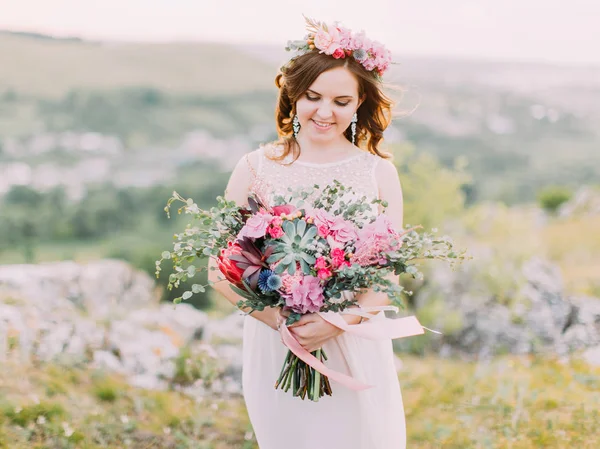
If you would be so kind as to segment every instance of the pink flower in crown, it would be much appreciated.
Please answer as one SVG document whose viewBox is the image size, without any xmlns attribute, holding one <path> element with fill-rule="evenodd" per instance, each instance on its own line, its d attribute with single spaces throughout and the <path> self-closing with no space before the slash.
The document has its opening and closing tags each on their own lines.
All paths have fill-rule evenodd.
<svg viewBox="0 0 600 449">
<path fill-rule="evenodd" d="M 319 29 L 314 38 L 314 46 L 322 52 L 328 55 L 332 55 L 336 49 L 340 48 L 340 41 L 339 43 L 340 35 L 338 27 L 329 27 L 327 32 L 322 28 Z"/>
<path fill-rule="evenodd" d="M 286 299 L 286 306 L 290 308 L 294 311 L 301 314 L 318 312 L 324 303 L 324 299 L 323 290 L 320 284 L 319 278 L 312 276 L 304 276 L 300 282 L 294 283 L 291 289 L 291 293 Z"/>
<path fill-rule="evenodd" d="M 330 232 L 333 237 L 337 242 L 346 243 L 350 241 L 355 240 L 357 237 L 356 229 L 353 223 L 344 219 L 342 216 L 337 216 L 329 228 Z"/>
<path fill-rule="evenodd" d="M 364 48 L 364 41 L 366 38 L 364 31 L 360 31 L 362 32 L 356 33 L 353 35 L 350 43 L 349 48 L 353 50 Z"/>
<path fill-rule="evenodd" d="M 336 59 L 341 59 L 345 58 L 345 53 L 343 49 L 342 48 L 338 48 L 333 52 L 332 56 Z"/>
<path fill-rule="evenodd" d="M 352 38 L 352 34 L 351 30 L 348 29 L 343 27 L 338 27 L 340 35 L 339 39 L 341 48 L 353 50 L 353 48 L 351 48 Z"/>
<path fill-rule="evenodd" d="M 268 227 L 273 217 L 272 215 L 264 212 L 259 212 L 249 218 L 244 226 L 238 234 L 238 238 L 247 237 L 256 238 L 260 238 L 265 236 Z"/>
<path fill-rule="evenodd" d="M 374 69 L 376 66 L 374 60 L 369 58 L 369 59 L 366 60 L 362 62 L 362 63 L 366 70 L 370 71 Z"/>
</svg>

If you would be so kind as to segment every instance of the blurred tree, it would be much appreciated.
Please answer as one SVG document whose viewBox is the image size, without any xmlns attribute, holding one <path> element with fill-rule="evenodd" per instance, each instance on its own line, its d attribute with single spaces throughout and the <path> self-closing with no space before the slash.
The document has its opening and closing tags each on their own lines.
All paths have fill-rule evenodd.
<svg viewBox="0 0 600 449">
<path fill-rule="evenodd" d="M 555 213 L 560 206 L 571 198 L 573 193 L 567 186 L 549 186 L 539 191 L 537 196 L 541 207 L 548 212 Z"/>
</svg>

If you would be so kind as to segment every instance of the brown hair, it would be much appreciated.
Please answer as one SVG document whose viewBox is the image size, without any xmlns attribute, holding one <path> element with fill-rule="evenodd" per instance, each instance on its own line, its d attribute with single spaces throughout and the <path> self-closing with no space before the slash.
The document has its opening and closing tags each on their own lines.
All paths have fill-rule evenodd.
<svg viewBox="0 0 600 449">
<path fill-rule="evenodd" d="M 275 115 L 279 140 L 275 143 L 283 145 L 284 153 L 273 159 L 282 160 L 291 152 L 296 151 L 296 159 L 300 153 L 299 145 L 293 136 L 292 119 L 295 112 L 295 103 L 307 90 L 321 73 L 339 67 L 346 67 L 358 80 L 359 98 L 366 97 L 358 109 L 358 118 L 356 130 L 356 145 L 365 148 L 371 153 L 387 159 L 392 156 L 388 153 L 382 152 L 377 148 L 379 143 L 383 138 L 383 132 L 391 122 L 393 101 L 383 93 L 381 83 L 376 77 L 374 72 L 369 72 L 358 62 L 352 57 L 337 59 L 317 51 L 311 51 L 292 60 L 275 78 L 275 83 L 279 90 L 278 102 Z M 345 137 L 351 142 L 351 132 L 350 127 L 344 132 Z"/>
</svg>

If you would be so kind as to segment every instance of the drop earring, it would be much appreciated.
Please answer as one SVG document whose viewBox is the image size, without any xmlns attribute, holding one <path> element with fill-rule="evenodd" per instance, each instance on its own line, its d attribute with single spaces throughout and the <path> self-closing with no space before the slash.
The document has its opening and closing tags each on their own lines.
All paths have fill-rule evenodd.
<svg viewBox="0 0 600 449">
<path fill-rule="evenodd" d="M 294 115 L 293 122 L 292 120 L 293 130 L 293 135 L 296 140 L 298 133 L 300 129 L 300 125 L 299 120 L 297 115 Z"/>
<path fill-rule="evenodd" d="M 353 146 L 355 144 L 356 136 L 357 116 L 357 113 L 355 112 L 352 118 L 351 123 L 351 132 L 352 142 Z"/>
</svg>

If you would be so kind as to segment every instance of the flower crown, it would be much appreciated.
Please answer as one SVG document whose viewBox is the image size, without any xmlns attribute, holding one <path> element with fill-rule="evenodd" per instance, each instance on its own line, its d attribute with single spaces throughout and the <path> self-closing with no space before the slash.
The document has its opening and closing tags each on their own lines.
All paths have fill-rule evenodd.
<svg viewBox="0 0 600 449">
<path fill-rule="evenodd" d="M 308 33 L 303 40 L 289 41 L 285 49 L 297 53 L 292 59 L 315 50 L 332 56 L 337 59 L 342 59 L 353 56 L 367 71 L 373 71 L 379 79 L 391 64 L 391 52 L 380 43 L 366 38 L 364 31 L 355 34 L 350 30 L 341 26 L 336 22 L 330 25 L 305 17 Z"/>
</svg>

